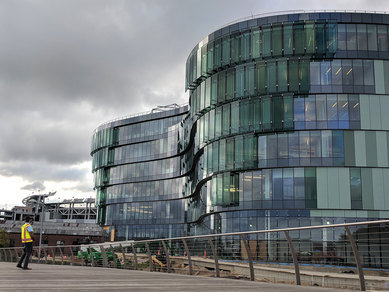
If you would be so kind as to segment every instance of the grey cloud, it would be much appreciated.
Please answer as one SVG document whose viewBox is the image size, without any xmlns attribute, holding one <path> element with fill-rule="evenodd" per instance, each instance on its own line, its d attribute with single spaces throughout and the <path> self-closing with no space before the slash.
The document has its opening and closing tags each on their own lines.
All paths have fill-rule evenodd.
<svg viewBox="0 0 389 292">
<path fill-rule="evenodd" d="M 389 9 L 384 1 L 294 1 L 290 2 L 255 0 L 238 1 L 234 0 L 154 0 L 108 1 L 104 0 L 30 1 L 0 1 L 0 38 L 2 42 L 0 49 L 0 175 L 22 177 L 32 182 L 74 180 L 80 189 L 86 190 L 93 184 L 85 179 L 90 169 L 80 169 L 75 166 L 90 160 L 90 141 L 93 130 L 101 123 L 114 118 L 148 110 L 158 105 L 188 102 L 184 89 L 186 59 L 194 46 L 210 33 L 228 22 L 251 15 L 285 9 Z"/>
<path fill-rule="evenodd" d="M 39 182 L 34 182 L 34 183 L 26 185 L 20 188 L 23 190 L 38 191 L 38 190 L 43 191 L 46 189 L 46 188 L 43 183 Z"/>
</svg>

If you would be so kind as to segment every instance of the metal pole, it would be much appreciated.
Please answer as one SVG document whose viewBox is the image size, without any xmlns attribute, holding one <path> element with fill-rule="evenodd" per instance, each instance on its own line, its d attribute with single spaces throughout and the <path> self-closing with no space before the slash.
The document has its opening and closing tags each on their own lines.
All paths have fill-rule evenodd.
<svg viewBox="0 0 389 292">
<path fill-rule="evenodd" d="M 347 233 L 349 240 L 351 244 L 352 249 L 356 263 L 358 271 L 360 283 L 360 290 L 362 291 L 366 291 L 365 280 L 363 271 L 362 266 L 355 241 L 349 228 L 347 227 L 349 226 L 345 226 L 345 229 Z"/>
<path fill-rule="evenodd" d="M 37 203 L 39 204 L 37 205 L 42 204 L 42 206 L 40 218 L 40 229 L 39 246 L 39 252 L 38 250 L 39 257 L 38 255 L 39 259 L 39 264 L 40 262 L 41 248 L 42 238 L 43 222 L 44 218 L 43 220 L 44 213 L 43 210 L 44 212 L 45 195 L 43 195 L 43 197 L 42 202 L 44 203 Z"/>
<path fill-rule="evenodd" d="M 208 241 L 210 246 L 213 253 L 215 264 L 215 271 L 216 277 L 220 277 L 220 273 L 218 261 L 217 251 L 210 237 L 208 237 Z"/>
<path fill-rule="evenodd" d="M 247 253 L 249 265 L 250 273 L 250 280 L 253 281 L 254 281 L 254 273 L 253 262 L 250 249 L 248 245 L 248 243 L 246 239 L 245 235 L 241 234 L 241 238 L 242 240 Z"/>
<path fill-rule="evenodd" d="M 184 248 L 185 248 L 188 259 L 189 271 L 189 275 L 192 275 L 193 274 L 192 265 L 191 257 L 189 249 L 185 240 L 186 239 L 182 239 L 183 245 L 184 243 Z"/>
<path fill-rule="evenodd" d="M 296 285 L 301 285 L 300 273 L 299 269 L 299 265 L 296 253 L 291 239 L 289 235 L 288 231 L 284 231 L 284 233 L 288 242 L 291 252 L 294 264 L 295 269 Z"/>
<path fill-rule="evenodd" d="M 145 242 L 145 244 L 149 258 L 150 268 L 150 272 L 154 271 L 153 270 L 153 262 L 151 252 L 149 247 L 148 242 Z"/>
<path fill-rule="evenodd" d="M 171 266 L 169 254 L 169 250 L 168 250 L 164 241 L 162 239 L 161 243 L 162 241 L 163 248 L 165 253 L 167 265 L 167 270 L 169 274 L 171 271 Z"/>
<path fill-rule="evenodd" d="M 134 258 L 135 268 L 135 270 L 138 270 L 138 265 L 137 256 L 135 248 L 135 244 L 133 242 L 131 245 Z"/>
</svg>

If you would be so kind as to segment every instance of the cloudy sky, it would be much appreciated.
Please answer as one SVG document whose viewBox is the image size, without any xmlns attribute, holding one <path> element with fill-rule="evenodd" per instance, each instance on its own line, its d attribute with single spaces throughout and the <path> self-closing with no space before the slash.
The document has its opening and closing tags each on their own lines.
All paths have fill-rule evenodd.
<svg viewBox="0 0 389 292">
<path fill-rule="evenodd" d="M 0 0 L 0 149 L 0 208 L 21 205 L 21 199 L 33 192 L 57 191 L 57 198 L 82 197 L 94 196 L 91 170 L 90 141 L 93 130 L 102 123 L 118 117 L 149 110 L 158 105 L 187 102 L 184 86 L 186 58 L 194 46 L 209 33 L 234 20 L 257 14 L 277 11 L 303 9 L 324 9 L 389 10 L 389 1 L 383 0 L 324 1 L 244 0 L 110 0 L 44 0 Z"/>
</svg>

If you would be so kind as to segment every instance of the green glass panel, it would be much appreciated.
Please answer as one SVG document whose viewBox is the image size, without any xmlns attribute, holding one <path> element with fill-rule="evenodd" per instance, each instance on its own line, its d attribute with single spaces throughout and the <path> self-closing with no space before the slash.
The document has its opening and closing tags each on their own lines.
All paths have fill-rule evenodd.
<svg viewBox="0 0 389 292">
<path fill-rule="evenodd" d="M 222 44 L 222 66 L 229 65 L 230 63 L 230 36 L 225 36 L 227 37 L 223 37 Z"/>
<path fill-rule="evenodd" d="M 240 175 L 236 174 L 231 178 L 233 178 L 234 192 L 233 196 L 234 201 L 234 205 L 239 205 L 239 176 Z"/>
<path fill-rule="evenodd" d="M 255 87 L 258 95 L 262 95 L 266 93 L 266 85 L 267 83 L 266 66 L 265 62 L 260 62 L 256 64 L 255 75 Z"/>
<path fill-rule="evenodd" d="M 282 129 L 283 123 L 282 124 L 283 118 L 283 100 L 281 96 L 276 96 L 278 97 L 273 97 L 273 108 L 274 112 L 273 117 L 273 127 L 275 130 L 279 130 Z"/>
<path fill-rule="evenodd" d="M 278 90 L 279 92 L 283 92 L 288 91 L 288 83 L 287 76 L 288 78 L 287 69 L 287 60 L 283 59 L 285 60 L 279 60 L 277 64 L 278 65 L 277 68 Z"/>
<path fill-rule="evenodd" d="M 235 69 L 230 69 L 227 71 L 226 86 L 226 100 L 230 100 L 234 98 L 235 82 Z"/>
<path fill-rule="evenodd" d="M 246 100 L 247 101 L 241 101 L 240 104 L 240 132 L 243 132 L 248 131 L 249 127 L 249 112 L 248 114 L 249 108 L 250 103 Z"/>
<path fill-rule="evenodd" d="M 327 23 L 326 27 L 327 45 L 328 52 L 331 54 L 335 53 L 337 51 L 338 41 L 338 31 L 337 33 L 338 26 L 336 22 L 331 20 Z"/>
<path fill-rule="evenodd" d="M 362 192 L 361 173 L 360 168 L 351 168 L 349 169 L 350 173 L 350 186 L 351 204 L 351 208 L 354 209 L 363 209 Z"/>
<path fill-rule="evenodd" d="M 262 126 L 264 130 L 268 130 L 271 129 L 272 123 L 272 116 L 271 118 L 272 112 L 272 105 L 271 98 L 269 97 L 263 97 L 262 100 Z"/>
<path fill-rule="evenodd" d="M 219 106 L 216 110 L 215 128 L 215 138 L 217 138 L 221 136 L 222 132 L 222 108 L 220 107 Z"/>
<path fill-rule="evenodd" d="M 256 28 L 252 30 L 252 35 L 251 33 L 252 39 L 252 43 L 251 41 L 252 50 L 251 48 L 252 54 L 252 58 L 255 59 L 260 57 L 261 55 L 262 48 L 261 47 L 261 31 L 258 29 Z"/>
<path fill-rule="evenodd" d="M 287 95 L 284 95 L 283 99 L 284 105 L 283 104 L 284 114 L 284 129 L 293 129 L 293 95 L 291 94 Z"/>
<path fill-rule="evenodd" d="M 244 146 L 243 159 L 244 163 L 244 167 L 247 168 L 251 167 L 253 163 L 252 161 L 253 151 L 253 143 L 254 137 L 252 136 L 245 136 L 243 142 Z"/>
<path fill-rule="evenodd" d="M 203 116 L 204 120 L 204 141 L 208 141 L 208 136 L 209 136 L 208 134 L 209 128 L 208 124 L 209 122 L 209 112 Z"/>
<path fill-rule="evenodd" d="M 243 65 L 241 66 L 237 66 L 236 69 L 235 83 L 236 89 L 235 97 L 240 97 L 244 96 L 245 78 L 245 69 Z"/>
<path fill-rule="evenodd" d="M 226 140 L 223 139 L 219 141 L 219 171 L 222 171 L 226 169 Z"/>
<path fill-rule="evenodd" d="M 214 65 L 214 69 L 215 69 L 221 66 L 221 55 L 222 57 L 221 50 L 221 39 L 216 39 L 214 43 L 214 59 L 213 57 Z"/>
<path fill-rule="evenodd" d="M 201 108 L 200 106 L 201 104 L 201 86 L 199 86 L 196 90 L 196 108 L 195 106 L 196 111 L 194 112 L 198 112 Z"/>
<path fill-rule="evenodd" d="M 289 91 L 292 91 L 297 92 L 299 88 L 299 76 L 298 65 L 299 65 L 297 60 L 290 60 L 289 63 Z"/>
<path fill-rule="evenodd" d="M 209 78 L 204 81 L 203 80 L 203 84 L 205 81 L 205 101 L 204 108 L 206 108 L 210 106 L 211 104 L 211 78 Z"/>
<path fill-rule="evenodd" d="M 239 122 L 240 124 L 239 115 L 239 101 L 237 101 L 232 103 L 231 104 L 231 134 L 235 134 L 239 132 Z"/>
<path fill-rule="evenodd" d="M 253 105 L 253 119 L 254 129 L 256 130 L 260 130 L 262 129 L 261 124 L 262 120 L 261 119 L 262 114 L 261 103 L 260 99 L 255 99 Z"/>
<path fill-rule="evenodd" d="M 214 134 L 215 128 L 215 110 L 211 110 L 213 111 L 210 111 L 209 116 L 209 138 L 210 140 L 214 139 L 215 133 Z"/>
<path fill-rule="evenodd" d="M 240 39 L 242 37 L 238 34 L 239 35 L 235 35 L 231 36 L 231 62 L 237 63 L 239 62 L 240 48 Z"/>
<path fill-rule="evenodd" d="M 280 56 L 282 53 L 282 26 L 280 25 L 274 25 L 272 29 L 272 35 L 271 40 L 272 38 L 272 50 L 273 56 Z"/>
<path fill-rule="evenodd" d="M 262 33 L 263 40 L 262 47 L 263 51 L 262 54 L 263 57 L 267 57 L 271 56 L 271 27 L 269 26 L 263 26 Z"/>
<path fill-rule="evenodd" d="M 211 105 L 215 105 L 217 102 L 217 92 L 218 80 L 216 75 L 215 75 L 210 79 L 212 80 L 211 85 Z"/>
<path fill-rule="evenodd" d="M 251 64 L 246 67 L 245 85 L 245 89 L 247 90 L 248 95 L 252 96 L 253 95 L 255 94 L 255 75 L 254 64 Z"/>
<path fill-rule="evenodd" d="M 226 87 L 225 85 L 226 81 L 226 75 L 225 71 L 223 71 L 218 74 L 218 82 L 217 99 L 218 103 L 223 102 L 225 101 Z"/>
<path fill-rule="evenodd" d="M 200 93 L 201 91 L 200 98 L 200 106 L 199 110 L 200 112 L 203 108 L 204 110 L 205 98 L 205 88 L 206 82 L 202 82 L 200 86 Z"/>
<path fill-rule="evenodd" d="M 315 37 L 315 26 L 313 22 L 306 22 L 305 25 L 305 43 L 306 53 L 313 54 L 315 51 L 315 44 L 316 46 Z"/>
<path fill-rule="evenodd" d="M 216 172 L 220 169 L 218 168 L 219 162 L 219 144 L 218 142 L 214 142 L 213 144 L 212 142 L 213 161 L 212 166 L 213 172 Z"/>
<path fill-rule="evenodd" d="M 310 65 L 310 60 L 306 59 L 302 59 L 300 62 L 299 71 L 300 91 L 301 92 L 308 93 L 310 88 L 310 71 L 309 73 Z"/>
<path fill-rule="evenodd" d="M 304 170 L 305 184 L 305 198 L 306 208 L 317 208 L 317 198 L 316 177 L 316 169 L 314 168 L 305 168 Z"/>
<path fill-rule="evenodd" d="M 285 56 L 294 54 L 293 53 L 293 27 L 291 23 L 284 23 L 283 30 L 283 38 L 284 54 Z"/>
<path fill-rule="evenodd" d="M 222 205 L 225 206 L 226 206 L 230 205 L 232 201 L 230 189 L 230 173 L 224 173 L 223 176 L 223 201 Z"/>
<path fill-rule="evenodd" d="M 212 206 L 215 206 L 217 203 L 217 180 L 215 176 L 211 181 L 211 200 Z"/>
<path fill-rule="evenodd" d="M 235 138 L 235 168 L 238 169 L 242 168 L 243 166 L 243 137 L 241 136 L 239 136 Z"/>
<path fill-rule="evenodd" d="M 250 48 L 251 50 L 251 45 L 250 40 L 251 42 L 251 36 L 250 32 L 247 32 L 243 34 L 240 40 L 241 40 L 240 50 L 241 54 L 241 59 L 244 60 L 248 60 L 250 57 L 251 53 Z"/>
<path fill-rule="evenodd" d="M 222 205 L 223 199 L 223 175 L 217 175 L 217 205 Z"/>
<path fill-rule="evenodd" d="M 211 72 L 213 69 L 214 63 L 213 65 L 214 48 L 214 44 L 213 42 L 209 42 L 207 48 L 208 49 L 207 54 L 207 72 Z"/>
<path fill-rule="evenodd" d="M 213 168 L 212 170 L 213 164 L 213 153 L 212 148 L 213 150 L 212 144 L 210 144 L 205 148 L 207 151 L 207 168 L 204 167 L 206 174 L 205 176 L 208 176 L 211 172 L 212 174 Z"/>
<path fill-rule="evenodd" d="M 277 91 L 276 82 L 277 84 L 277 71 L 276 62 L 274 61 L 269 61 L 267 64 L 267 89 L 269 93 L 273 93 Z"/>
<path fill-rule="evenodd" d="M 205 75 L 207 71 L 207 45 L 203 45 L 201 48 L 201 75 Z"/>
<path fill-rule="evenodd" d="M 298 23 L 294 25 L 294 38 L 295 54 L 300 55 L 304 54 L 305 37 L 304 28 L 304 23 Z"/>
<path fill-rule="evenodd" d="M 222 135 L 229 135 L 230 127 L 230 104 L 227 104 L 223 106 L 223 114 L 222 131 Z"/>
<path fill-rule="evenodd" d="M 234 167 L 234 139 L 227 139 L 227 143 L 226 148 L 227 146 L 226 160 L 227 166 L 226 166 L 228 170 L 232 170 Z"/>
</svg>

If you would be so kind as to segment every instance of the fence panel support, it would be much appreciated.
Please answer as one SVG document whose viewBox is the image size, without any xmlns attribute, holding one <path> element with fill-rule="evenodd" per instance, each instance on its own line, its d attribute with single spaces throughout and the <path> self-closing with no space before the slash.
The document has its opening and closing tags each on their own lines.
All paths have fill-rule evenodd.
<svg viewBox="0 0 389 292">
<path fill-rule="evenodd" d="M 50 250 L 52 254 L 53 265 L 54 264 L 55 264 L 56 257 L 55 256 L 55 251 L 51 246 Z"/>
<path fill-rule="evenodd" d="M 13 261 L 13 257 L 12 250 L 10 249 L 8 249 L 10 255 L 10 259 L 12 263 Z"/>
<path fill-rule="evenodd" d="M 120 246 L 120 250 L 122 254 L 123 262 L 123 268 L 126 269 L 127 264 L 127 260 L 125 254 L 124 248 L 123 248 L 122 244 L 118 245 Z"/>
<path fill-rule="evenodd" d="M 251 254 L 246 237 L 244 234 L 241 234 L 240 236 L 246 250 L 248 258 L 250 273 L 250 280 L 253 281 L 254 281 L 254 273 L 253 262 Z"/>
<path fill-rule="evenodd" d="M 357 267 L 359 276 L 360 284 L 360 290 L 362 291 L 366 291 L 365 281 L 364 274 L 358 251 L 357 246 L 350 230 L 347 225 L 346 227 L 345 225 L 345 229 L 347 233 L 349 241 L 350 241 L 352 249 Z"/>
<path fill-rule="evenodd" d="M 189 271 L 189 275 L 193 275 L 192 263 L 191 259 L 191 255 L 186 242 L 185 239 L 182 239 L 182 241 L 184 245 L 185 250 L 188 258 Z"/>
<path fill-rule="evenodd" d="M 295 269 L 296 285 L 301 285 L 301 281 L 300 274 L 299 265 L 296 253 L 291 239 L 289 235 L 288 231 L 284 231 L 284 233 L 289 245 L 289 247 L 291 251 L 292 256 Z"/>
<path fill-rule="evenodd" d="M 43 247 L 42 249 L 44 253 L 45 260 L 45 264 L 47 264 L 47 253 L 46 248 Z"/>
<path fill-rule="evenodd" d="M 93 253 L 93 248 L 89 248 L 89 252 L 90 256 L 91 264 L 92 267 L 95 267 L 96 265 Z"/>
<path fill-rule="evenodd" d="M 149 258 L 150 268 L 150 272 L 154 271 L 153 270 L 153 264 L 152 257 L 148 243 L 149 242 L 145 242 L 145 244 Z"/>
<path fill-rule="evenodd" d="M 134 242 L 133 244 L 131 244 L 133 255 L 134 256 L 135 270 L 138 270 L 138 264 L 136 251 Z"/>
<path fill-rule="evenodd" d="M 214 245 L 210 237 L 208 237 L 208 241 L 211 247 L 212 252 L 214 257 L 215 265 L 215 271 L 216 277 L 220 277 L 220 273 L 218 261 L 217 250 L 216 250 Z"/>
<path fill-rule="evenodd" d="M 167 268 L 167 272 L 170 273 L 171 271 L 171 265 L 170 260 L 169 251 L 166 246 L 165 242 L 162 239 L 161 243 L 162 242 L 163 247 L 166 257 Z"/>
<path fill-rule="evenodd" d="M 74 265 L 75 264 L 74 259 L 73 249 L 70 245 L 69 247 L 71 259 L 71 265 Z"/>
<path fill-rule="evenodd" d="M 62 249 L 61 247 L 58 247 L 60 253 L 61 259 L 61 264 L 64 265 L 64 258 L 63 254 Z"/>
<path fill-rule="evenodd" d="M 101 251 L 103 260 L 103 267 L 108 267 L 108 261 L 106 251 L 104 247 L 102 246 L 100 246 Z"/>
</svg>

